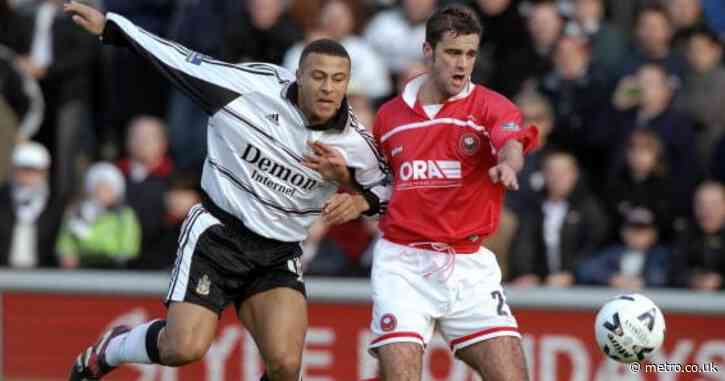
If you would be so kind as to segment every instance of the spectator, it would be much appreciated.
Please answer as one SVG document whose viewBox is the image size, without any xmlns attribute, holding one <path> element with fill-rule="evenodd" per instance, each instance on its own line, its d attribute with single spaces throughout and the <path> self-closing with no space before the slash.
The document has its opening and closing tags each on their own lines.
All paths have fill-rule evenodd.
<svg viewBox="0 0 725 381">
<path fill-rule="evenodd" d="M 17 62 L 25 71 L 39 82 L 46 101 L 45 117 L 37 139 L 49 148 L 54 159 L 52 177 L 53 191 L 62 194 L 70 192 L 77 179 L 77 167 L 83 154 L 91 155 L 91 147 L 85 146 L 93 140 L 87 138 L 91 131 L 91 110 L 94 60 L 99 51 L 94 37 L 86 33 L 76 26 L 69 15 L 64 14 L 61 8 L 64 0 L 44 0 L 33 12 L 34 26 L 31 47 L 28 56 L 20 56 Z"/>
<path fill-rule="evenodd" d="M 674 32 L 674 28 L 666 9 L 658 5 L 650 5 L 645 7 L 638 13 L 636 25 L 636 33 L 633 50 L 624 62 L 622 76 L 634 73 L 644 64 L 658 64 L 665 68 L 669 74 L 675 76 L 678 80 L 682 80 L 685 70 L 685 63 L 683 57 L 673 50 L 671 45 Z"/>
<path fill-rule="evenodd" d="M 591 61 L 603 68 L 608 75 L 613 75 L 619 67 L 625 55 L 626 47 L 626 37 L 619 29 L 604 19 L 605 14 L 604 4 L 604 0 L 574 0 L 574 18 L 568 25 L 567 29 L 583 34 L 589 41 L 591 53 Z"/>
<path fill-rule="evenodd" d="M 5 46 L 16 53 L 25 55 L 29 51 L 32 32 L 32 24 L 27 20 L 16 12 L 12 6 L 8 2 L 8 0 L 0 0 L 0 46 Z"/>
<path fill-rule="evenodd" d="M 562 152 L 551 152 L 544 160 L 543 167 L 545 190 L 537 206 L 531 209 L 531 215 L 521 218 L 521 226 L 516 238 L 509 263 L 514 285 L 527 286 L 540 284 L 563 287 L 571 286 L 575 280 L 575 270 L 581 261 L 591 256 L 605 240 L 608 229 L 607 219 L 599 203 L 580 180 L 579 169 L 574 155 Z"/>
<path fill-rule="evenodd" d="M 697 151 L 699 160 L 703 163 L 709 162 L 715 145 L 723 136 L 725 129 L 725 107 L 722 107 L 721 100 L 725 98 L 725 68 L 722 63 L 723 55 L 723 49 L 720 40 L 711 30 L 703 28 L 694 30 L 688 41 L 687 50 L 687 57 L 690 69 L 685 79 L 683 89 L 677 100 L 676 105 L 679 109 L 691 114 L 701 128 L 697 136 Z"/>
<path fill-rule="evenodd" d="M 628 36 L 634 34 L 632 29 L 636 22 L 637 15 L 642 8 L 653 3 L 653 0 L 639 0 L 617 1 L 607 0 L 606 3 L 608 13 L 613 25 L 624 32 Z"/>
<path fill-rule="evenodd" d="M 686 215 L 689 210 L 689 201 L 695 184 L 701 176 L 702 165 L 697 158 L 695 146 L 694 124 L 690 116 L 675 109 L 672 104 L 676 80 L 669 76 L 663 67 L 648 63 L 639 69 L 636 77 L 623 79 L 614 96 L 615 106 L 622 111 L 601 120 L 609 127 L 609 135 L 607 139 L 613 147 L 622 147 L 613 151 L 612 167 L 615 172 L 624 164 L 624 143 L 633 130 L 640 128 L 653 130 L 663 142 L 666 156 L 670 164 L 671 177 L 678 180 L 674 184 L 673 200 L 678 203 L 673 206 L 676 217 Z"/>
<path fill-rule="evenodd" d="M 518 217 L 523 217 L 526 213 L 536 202 L 544 186 L 544 177 L 542 171 L 542 162 L 547 152 L 553 148 L 549 138 L 550 134 L 554 128 L 554 116 L 551 104 L 548 99 L 536 92 L 524 92 L 515 98 L 516 104 L 522 112 L 525 126 L 532 125 L 536 126 L 539 132 L 539 143 L 536 148 L 528 153 L 522 169 L 518 175 L 519 189 L 515 192 L 506 193 L 506 206 L 512 210 Z"/>
<path fill-rule="evenodd" d="M 606 74 L 591 62 L 591 53 L 583 37 L 568 36 L 560 39 L 556 45 L 553 56 L 554 69 L 543 78 L 539 87 L 541 92 L 550 99 L 554 108 L 556 127 L 552 132 L 550 139 L 554 144 L 571 150 L 579 162 L 585 174 L 590 175 L 589 181 L 602 178 L 602 168 L 606 166 L 606 154 L 611 148 L 608 144 L 594 139 L 597 133 L 595 124 L 602 109 L 607 106 L 609 95 Z M 590 183 L 593 189 L 599 189 L 599 183 Z"/>
<path fill-rule="evenodd" d="M 462 3 L 472 8 L 476 13 L 485 29 L 484 33 L 481 37 L 479 57 L 474 68 L 473 77 L 474 82 L 484 83 L 496 91 L 510 92 L 513 87 L 506 83 L 508 72 L 510 68 L 501 63 L 519 52 L 528 48 L 531 43 L 526 27 L 526 23 L 519 10 L 522 3 L 522 0 L 461 0 Z"/>
<path fill-rule="evenodd" d="M 660 237 L 666 242 L 671 241 L 673 229 L 672 202 L 673 204 L 672 188 L 673 184 L 668 174 L 668 166 L 662 142 L 654 131 L 645 129 L 639 129 L 634 131 L 628 140 L 625 155 L 625 165 L 609 179 L 604 192 L 604 199 L 613 226 L 622 226 L 630 212 L 634 209 L 643 207 L 652 212 L 657 223 L 657 228 Z"/>
<path fill-rule="evenodd" d="M 725 190 L 721 183 L 711 182 L 705 182 L 699 186 L 695 194 L 694 202 L 695 220 L 687 231 L 683 233 L 675 251 L 672 262 L 670 279 L 673 286 L 690 288 L 694 290 L 715 291 L 723 288 L 723 278 L 725 274 L 725 214 Z"/>
<path fill-rule="evenodd" d="M 0 266 L 8 266 L 16 268 L 57 267 L 57 262 L 54 253 L 54 246 L 61 220 L 64 206 L 62 200 L 51 195 L 49 184 L 50 155 L 46 148 L 34 141 L 16 145 L 12 157 L 12 180 L 0 188 L 0 254 Z"/>
<path fill-rule="evenodd" d="M 138 220 L 133 210 L 124 203 L 125 185 L 122 173 L 113 164 L 103 162 L 95 164 L 88 169 L 85 180 L 85 195 L 81 201 L 69 209 L 64 218 L 56 247 L 63 268 L 97 268 L 114 269 L 125 268 L 128 262 L 138 256 L 140 250 L 141 232 Z"/>
<path fill-rule="evenodd" d="M 241 10 L 241 2 L 237 0 L 220 0 L 212 1 L 182 0 L 177 2 L 176 8 L 171 23 L 169 38 L 193 50 L 218 59 L 225 58 L 225 40 L 227 29 L 236 31 L 243 28 L 240 22 L 243 18 Z M 208 115 L 188 97 L 176 89 L 171 89 L 166 117 L 168 124 L 170 144 L 175 163 L 181 168 L 188 169 L 196 169 L 201 167 L 206 156 L 206 128 Z M 250 44 L 254 40 L 246 36 L 235 36 Z"/>
<path fill-rule="evenodd" d="M 644 208 L 636 208 L 629 211 L 621 230 L 621 239 L 623 244 L 610 246 L 595 256 L 582 262 L 577 269 L 577 283 L 606 286 L 631 290 L 639 290 L 645 287 L 663 287 L 667 285 L 669 262 L 671 253 L 669 249 L 658 244 L 658 231 L 654 213 Z"/>
<path fill-rule="evenodd" d="M 667 5 L 668 12 L 675 31 L 673 37 L 672 45 L 675 51 L 677 51 L 681 54 L 685 53 L 688 37 L 696 30 L 705 26 L 705 22 L 703 16 L 703 12 L 700 0 L 668 0 Z"/>
<path fill-rule="evenodd" d="M 305 269 L 305 273 L 309 275 L 330 276 L 342 276 L 348 270 L 350 265 L 341 249 L 337 245 L 334 240 L 327 236 L 329 228 L 322 219 L 318 219 L 310 226 L 308 237 L 302 243 L 303 252 L 302 261 Z"/>
<path fill-rule="evenodd" d="M 423 59 L 422 47 L 425 40 L 425 22 L 432 13 L 436 4 L 437 0 L 403 0 L 400 6 L 381 12 L 375 15 L 368 25 L 365 34 L 365 38 L 368 43 L 380 56 L 385 62 L 389 70 L 394 74 L 398 75 L 411 65 Z"/>
<path fill-rule="evenodd" d="M 152 258 L 164 254 L 159 252 L 158 247 L 163 238 L 165 221 L 162 217 L 165 213 L 164 198 L 168 188 L 168 181 L 173 169 L 173 165 L 167 153 L 167 139 L 163 121 L 157 118 L 148 116 L 141 116 L 131 122 L 128 131 L 126 148 L 129 155 L 117 164 L 125 176 L 126 195 L 127 203 L 139 218 L 142 233 L 141 238 L 141 253 L 139 259 L 140 263 L 153 262 Z"/>
<path fill-rule="evenodd" d="M 153 246 L 149 245 L 134 264 L 136 268 L 143 270 L 163 270 L 172 269 L 178 245 L 177 241 L 180 236 L 182 224 L 191 208 L 202 200 L 201 191 L 198 181 L 199 175 L 192 173 L 178 171 L 170 176 L 167 189 L 163 197 L 164 213 L 154 218 L 160 219 L 160 228 L 159 239 L 153 242 Z"/>
<path fill-rule="evenodd" d="M 320 32 L 327 37 L 340 42 L 347 50 L 352 60 L 351 82 L 359 84 L 366 95 L 374 101 L 386 97 L 392 93 L 392 87 L 389 73 L 384 63 L 374 50 L 362 39 L 352 34 L 355 23 L 354 15 L 349 5 L 340 0 L 328 0 L 322 8 L 320 18 Z M 305 43 L 301 42 L 294 45 L 285 55 L 283 66 L 292 71 L 296 70 L 299 63 L 299 59 Z"/>
<path fill-rule="evenodd" d="M 168 81 L 157 74 L 156 69 L 129 49 L 111 49 L 104 51 L 107 66 L 104 71 L 106 82 L 104 86 L 108 95 L 104 104 L 104 130 L 102 131 L 105 147 L 115 158 L 122 150 L 125 139 L 124 132 L 130 120 L 139 115 L 166 116 L 169 101 L 170 87 Z M 168 0 L 102 0 L 106 11 L 123 15 L 140 27 L 158 36 L 167 37 L 176 1 Z M 93 37 L 74 25 L 74 29 L 93 40 Z M 204 1 L 204 2 L 215 3 L 222 0 Z M 134 78 L 133 82 L 127 79 Z M 99 45 L 94 42 L 93 46 Z M 88 51 L 87 47 L 82 50 Z"/>
<path fill-rule="evenodd" d="M 10 167 L 9 163 L 16 140 L 27 141 L 36 134 L 42 122 L 45 104 L 42 93 L 36 80 L 25 73 L 15 63 L 17 57 L 15 53 L 10 50 L 0 46 L 0 105 L 0 126 L 0 183 L 4 183 L 7 179 L 7 171 Z"/>
<path fill-rule="evenodd" d="M 553 68 L 551 56 L 563 30 L 564 21 L 559 12 L 557 4 L 551 0 L 532 3 L 526 12 L 526 22 L 528 33 L 531 43 L 525 45 L 524 49 L 517 49 L 497 64 L 501 65 L 501 73 L 497 76 L 500 81 L 494 88 L 509 97 L 519 93 L 526 87 L 529 88 L 535 85 L 537 79 L 549 72 Z"/>
<path fill-rule="evenodd" d="M 244 11 L 239 20 L 229 20 L 226 34 L 224 60 L 244 62 L 252 61 L 267 62 L 278 64 L 282 64 L 285 52 L 296 42 L 303 38 L 303 33 L 291 20 L 286 9 L 285 0 L 247 0 Z"/>
</svg>

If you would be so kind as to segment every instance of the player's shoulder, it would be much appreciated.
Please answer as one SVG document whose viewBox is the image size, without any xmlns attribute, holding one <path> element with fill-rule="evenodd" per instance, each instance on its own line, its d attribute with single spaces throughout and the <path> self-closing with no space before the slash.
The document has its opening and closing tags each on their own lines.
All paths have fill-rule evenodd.
<svg viewBox="0 0 725 381">
<path fill-rule="evenodd" d="M 402 111 L 409 108 L 409 107 L 405 102 L 402 96 L 398 95 L 382 104 L 378 110 L 378 118 L 384 118 L 390 115 L 398 114 Z"/>
<path fill-rule="evenodd" d="M 476 84 L 473 93 L 473 97 L 472 97 L 477 104 L 482 106 L 482 111 L 489 115 L 497 115 L 515 113 L 520 113 L 518 106 L 509 98 L 489 88 L 479 84 Z"/>
<path fill-rule="evenodd" d="M 492 105 L 509 107 L 516 108 L 516 107 L 512 100 L 500 93 L 483 85 L 479 84 L 475 84 L 474 90 L 474 96 L 478 98 L 482 98 L 487 103 Z"/>
<path fill-rule="evenodd" d="M 362 164 L 370 162 L 372 158 L 380 159 L 376 147 L 375 142 L 370 130 L 360 122 L 354 113 L 351 110 L 348 117 L 348 122 L 345 129 L 340 136 L 339 144 L 345 151 L 349 160 L 359 165 L 350 165 L 354 167 Z"/>
</svg>

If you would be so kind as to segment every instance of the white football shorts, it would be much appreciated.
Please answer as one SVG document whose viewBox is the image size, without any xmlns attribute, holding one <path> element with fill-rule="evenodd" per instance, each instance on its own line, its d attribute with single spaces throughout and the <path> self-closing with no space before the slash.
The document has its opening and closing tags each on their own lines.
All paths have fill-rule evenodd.
<svg viewBox="0 0 725 381">
<path fill-rule="evenodd" d="M 507 305 L 501 284 L 501 272 L 495 256 L 490 250 L 482 247 L 478 252 L 471 254 L 456 254 L 445 248 L 438 247 L 441 251 L 430 250 L 396 244 L 380 238 L 375 246 L 371 280 L 372 284 L 373 312 L 371 327 L 373 338 L 369 346 L 370 353 L 375 356 L 375 349 L 388 344 L 404 342 L 417 343 L 425 347 L 432 337 L 436 326 L 454 353 L 460 349 L 485 340 L 502 336 L 520 337 L 516 320 Z"/>
</svg>

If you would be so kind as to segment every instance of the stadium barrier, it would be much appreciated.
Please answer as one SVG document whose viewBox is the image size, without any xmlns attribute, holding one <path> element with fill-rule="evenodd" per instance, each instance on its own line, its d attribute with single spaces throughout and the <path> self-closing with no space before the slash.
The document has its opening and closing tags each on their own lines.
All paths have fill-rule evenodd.
<svg viewBox="0 0 725 381">
<path fill-rule="evenodd" d="M 650 361 L 657 367 L 641 368 L 638 372 L 605 358 L 596 347 L 593 332 L 594 317 L 598 307 L 608 299 L 624 291 L 604 288 L 543 288 L 521 289 L 509 288 L 506 292 L 507 301 L 518 319 L 533 381 L 725 380 L 725 293 L 696 293 L 679 290 L 646 290 L 641 292 L 652 298 L 664 312 L 667 325 L 665 345 Z M 75 355 L 110 326 L 121 324 L 135 325 L 152 318 L 163 316 L 164 308 L 160 301 L 166 290 L 169 275 L 162 273 L 59 271 L 0 271 L 0 374 L 5 381 L 64 380 Z M 369 341 L 370 286 L 367 280 L 307 278 L 310 303 L 310 322 L 304 359 L 306 381 L 355 381 L 376 376 L 377 361 L 367 353 L 366 345 Z M 252 339 L 239 325 L 232 310 L 228 309 L 221 318 L 216 339 L 203 361 L 183 368 L 169 368 L 157 366 L 126 366 L 115 372 L 108 380 L 169 381 L 257 381 L 264 368 Z M 470 381 L 479 379 L 462 362 L 452 359 L 447 343 L 437 336 L 425 351 L 424 380 Z"/>
</svg>

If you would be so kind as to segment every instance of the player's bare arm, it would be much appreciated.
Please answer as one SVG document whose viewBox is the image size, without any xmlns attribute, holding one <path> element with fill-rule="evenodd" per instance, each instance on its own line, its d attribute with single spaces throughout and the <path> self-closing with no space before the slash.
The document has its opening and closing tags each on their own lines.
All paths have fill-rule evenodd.
<svg viewBox="0 0 725 381">
<path fill-rule="evenodd" d="M 106 22 L 106 17 L 99 11 L 89 6 L 73 1 L 72 1 L 64 4 L 64 11 L 68 13 L 75 13 L 72 19 L 75 23 L 84 28 L 88 32 L 98 36 L 102 34 L 105 28 Z"/>
<path fill-rule="evenodd" d="M 513 140 L 506 142 L 499 152 L 498 158 L 498 164 L 489 170 L 489 175 L 493 183 L 500 183 L 508 190 L 518 190 L 519 186 L 518 187 L 517 173 L 522 169 L 524 164 L 523 145 L 520 141 Z"/>
<path fill-rule="evenodd" d="M 337 225 L 356 219 L 363 213 L 367 211 L 370 207 L 366 199 L 361 194 L 353 194 L 339 193 L 332 196 L 325 204 L 323 208 L 322 216 L 325 222 L 330 225 Z"/>
</svg>

